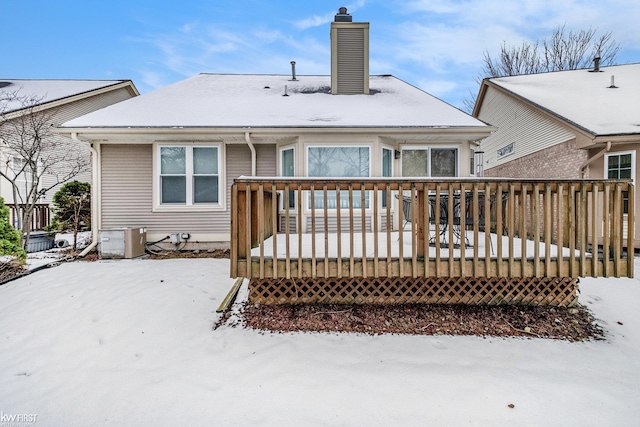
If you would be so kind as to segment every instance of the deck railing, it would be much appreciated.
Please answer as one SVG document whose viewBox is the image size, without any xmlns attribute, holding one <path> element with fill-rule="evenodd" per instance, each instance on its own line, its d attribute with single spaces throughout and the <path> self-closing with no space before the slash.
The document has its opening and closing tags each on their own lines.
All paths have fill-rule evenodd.
<svg viewBox="0 0 640 427">
<path fill-rule="evenodd" d="M 231 192 L 231 276 L 261 279 L 420 277 L 538 277 L 633 276 L 634 192 L 632 183 L 627 180 L 521 180 L 489 179 L 436 179 L 420 180 L 387 178 L 325 179 L 324 178 L 242 178 L 235 180 Z"/>
<path fill-rule="evenodd" d="M 39 231 L 43 230 L 50 225 L 51 217 L 50 208 L 48 204 L 35 204 L 31 220 L 31 226 L 30 230 L 35 231 Z M 11 224 L 17 228 L 18 220 L 24 213 L 24 205 L 6 204 L 10 211 Z"/>
</svg>

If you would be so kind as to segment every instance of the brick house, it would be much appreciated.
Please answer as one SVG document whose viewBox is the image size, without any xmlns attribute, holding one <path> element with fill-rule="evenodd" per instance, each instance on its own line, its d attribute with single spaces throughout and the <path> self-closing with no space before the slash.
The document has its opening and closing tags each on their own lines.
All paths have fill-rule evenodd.
<svg viewBox="0 0 640 427">
<path fill-rule="evenodd" d="M 606 67 L 483 79 L 472 115 L 477 118 L 499 129 L 480 143 L 483 153 L 483 167 L 485 176 L 530 178 L 629 178 L 636 182 L 638 170 L 638 150 L 640 146 L 640 63 Z M 639 237 L 636 231 L 636 244 Z"/>
</svg>

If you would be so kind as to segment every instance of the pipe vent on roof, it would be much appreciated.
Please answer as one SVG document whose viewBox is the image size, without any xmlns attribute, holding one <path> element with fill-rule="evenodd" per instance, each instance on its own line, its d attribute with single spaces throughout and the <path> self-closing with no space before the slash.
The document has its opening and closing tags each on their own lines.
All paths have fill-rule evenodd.
<svg viewBox="0 0 640 427">
<path fill-rule="evenodd" d="M 590 72 L 600 72 L 600 62 L 601 58 L 598 56 L 597 56 L 593 59 L 594 65 L 594 66 L 593 70 L 590 70 Z"/>
<path fill-rule="evenodd" d="M 607 87 L 609 88 L 618 88 L 615 84 L 615 76 L 612 75 L 611 78 L 611 85 Z"/>
<path fill-rule="evenodd" d="M 296 63 L 295 61 L 291 61 L 292 75 L 292 81 L 296 81 L 296 69 L 295 67 Z"/>
</svg>

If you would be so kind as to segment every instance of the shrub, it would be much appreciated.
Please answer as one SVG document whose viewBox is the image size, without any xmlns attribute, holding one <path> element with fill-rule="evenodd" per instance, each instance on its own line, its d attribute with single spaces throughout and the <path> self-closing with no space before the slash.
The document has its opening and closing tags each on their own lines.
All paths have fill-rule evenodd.
<svg viewBox="0 0 640 427">
<path fill-rule="evenodd" d="M 4 204 L 4 199 L 0 196 L 0 255 L 7 255 L 14 256 L 23 261 L 26 257 L 26 253 L 21 244 L 20 233 L 16 230 L 15 230 L 10 221 L 10 215 L 9 208 Z"/>
<path fill-rule="evenodd" d="M 73 249 L 76 249 L 77 234 L 80 229 L 89 229 L 91 221 L 91 187 L 89 183 L 76 181 L 72 181 L 63 185 L 55 194 L 53 198 L 54 210 L 55 216 L 52 222 L 50 229 L 60 231 L 69 230 L 73 232 L 74 236 L 74 242 Z"/>
</svg>

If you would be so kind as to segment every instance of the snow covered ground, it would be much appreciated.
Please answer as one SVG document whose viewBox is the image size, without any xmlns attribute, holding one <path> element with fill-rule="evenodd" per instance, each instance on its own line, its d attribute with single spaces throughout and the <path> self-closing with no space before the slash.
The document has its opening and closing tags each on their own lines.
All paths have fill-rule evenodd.
<svg viewBox="0 0 640 427">
<path fill-rule="evenodd" d="M 35 422 L 21 425 L 64 426 L 112 425 L 125 426 L 255 426 L 276 426 L 573 425 L 638 425 L 640 413 L 640 316 L 637 309 L 640 293 L 639 279 L 581 279 L 581 302 L 589 307 L 607 333 L 606 341 L 575 343 L 547 340 L 436 336 L 377 336 L 319 333 L 274 334 L 226 326 L 211 330 L 220 316 L 214 312 L 234 281 L 228 278 L 228 259 L 176 259 L 172 260 L 131 260 L 69 263 L 44 269 L 0 287 L 0 409 L 3 417 L 31 415 Z"/>
</svg>

